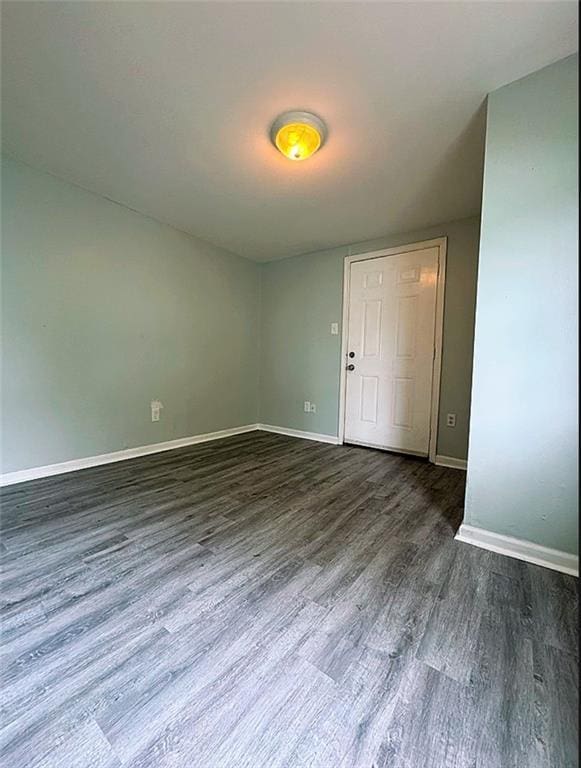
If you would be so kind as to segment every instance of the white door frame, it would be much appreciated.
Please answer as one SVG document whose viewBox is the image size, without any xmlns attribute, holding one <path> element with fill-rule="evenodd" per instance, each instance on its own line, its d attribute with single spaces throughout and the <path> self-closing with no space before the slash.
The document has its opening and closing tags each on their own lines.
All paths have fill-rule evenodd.
<svg viewBox="0 0 581 768">
<path fill-rule="evenodd" d="M 341 357 L 339 413 L 339 430 L 338 439 L 340 444 L 344 443 L 346 399 L 346 369 L 349 322 L 350 265 L 358 261 L 364 261 L 421 250 L 432 247 L 438 247 L 438 270 L 436 294 L 434 353 L 430 418 L 429 461 L 435 463 L 436 456 L 440 393 L 442 348 L 446 267 L 447 236 L 404 245 L 345 257 L 344 264 Z"/>
</svg>

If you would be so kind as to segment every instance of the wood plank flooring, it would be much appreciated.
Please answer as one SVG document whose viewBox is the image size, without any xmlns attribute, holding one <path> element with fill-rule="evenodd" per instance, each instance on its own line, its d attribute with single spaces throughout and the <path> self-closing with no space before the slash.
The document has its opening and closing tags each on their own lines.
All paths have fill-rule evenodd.
<svg viewBox="0 0 581 768">
<path fill-rule="evenodd" d="M 264 433 L 251 434 L 7 488 L 2 495 L 2 765 L 6 768 L 433 768 L 572 768 L 577 765 L 577 581 L 572 578 L 453 541 L 461 519 L 465 473 L 358 447 L 326 445 Z"/>
</svg>

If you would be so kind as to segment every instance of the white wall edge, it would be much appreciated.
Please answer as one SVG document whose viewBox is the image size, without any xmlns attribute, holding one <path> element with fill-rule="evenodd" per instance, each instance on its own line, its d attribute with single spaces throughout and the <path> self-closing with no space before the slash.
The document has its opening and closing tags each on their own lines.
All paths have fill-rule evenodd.
<svg viewBox="0 0 581 768">
<path fill-rule="evenodd" d="M 463 459 L 441 455 L 436 455 L 434 463 L 439 466 L 467 470 L 467 460 Z"/>
<path fill-rule="evenodd" d="M 142 456 L 176 449 L 199 443 L 207 442 L 258 430 L 260 425 L 253 424 L 167 441 L 113 452 L 29 469 L 6 473 L 0 476 L 0 487 L 56 475 L 77 471 L 83 469 L 136 458 Z"/>
<path fill-rule="evenodd" d="M 288 428 L 271 425 L 262 424 L 258 424 L 256 429 L 263 431 L 314 441 L 337 445 L 340 441 L 338 436 L 329 435 L 310 432 Z"/>
<path fill-rule="evenodd" d="M 558 550 L 545 547 L 529 541 L 499 534 L 478 527 L 462 524 L 456 535 L 455 539 L 484 549 L 578 577 L 579 573 L 579 560 L 578 556 Z"/>
</svg>

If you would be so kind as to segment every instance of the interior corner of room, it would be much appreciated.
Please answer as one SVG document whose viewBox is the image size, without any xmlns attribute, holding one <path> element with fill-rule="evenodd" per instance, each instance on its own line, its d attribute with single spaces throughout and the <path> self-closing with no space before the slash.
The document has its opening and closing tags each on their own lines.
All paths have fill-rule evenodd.
<svg viewBox="0 0 581 768">
<path fill-rule="evenodd" d="M 84 764 L 86 743 L 98 766 L 346 766 L 393 765 L 445 767 L 452 754 L 487 768 L 574 768 L 574 629 L 578 567 L 578 64 L 571 3 L 448 4 L 62 3 L 50 3 L 3 2 L 2 52 L 0 478 L 3 508 L 1 553 L 7 559 L 7 684 L 12 708 L 5 755 L 22 768 Z M 420 708 L 430 734 L 430 760 L 406 712 Z M 265 721 L 253 685 L 280 715 L 278 736 Z M 204 716 L 216 704 L 226 724 L 221 736 Z M 110 651 L 118 687 L 110 688 L 103 660 Z M 304 61 L 287 31 L 293 24 L 302 41 Z M 87 629 L 89 654 L 74 644 Z M 297 63 L 291 83 L 284 53 Z M 349 64 L 338 87 L 337 62 Z M 466 723 L 451 708 L 460 700 Z M 122 625 L 106 624 L 117 610 Z"/>
<path fill-rule="evenodd" d="M 12 374 L 4 380 L 5 473 L 16 472 L 254 425 L 337 439 L 340 431 L 339 395 L 345 254 L 374 252 L 441 237 L 447 238 L 446 297 L 443 324 L 442 369 L 436 453 L 448 461 L 465 462 L 467 455 L 471 367 L 479 228 L 477 215 L 417 231 L 310 254 L 261 263 L 238 257 L 4 155 L 2 166 L 4 201 L 4 299 L 6 371 Z M 157 424 L 147 418 L 152 393 L 163 402 L 163 416 Z M 447 428 L 445 412 L 457 414 L 456 428 Z M 303 401 L 314 403 L 316 411 L 304 413 Z M 26 287 L 28 300 L 24 303 L 17 287 Z M 168 378 L 167 364 L 179 360 Z M 42 349 L 42 361 L 33 353 Z"/>
</svg>

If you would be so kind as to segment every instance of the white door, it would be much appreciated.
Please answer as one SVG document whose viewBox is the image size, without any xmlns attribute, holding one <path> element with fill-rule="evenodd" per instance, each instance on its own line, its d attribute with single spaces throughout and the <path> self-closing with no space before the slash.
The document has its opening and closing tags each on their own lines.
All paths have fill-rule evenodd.
<svg viewBox="0 0 581 768">
<path fill-rule="evenodd" d="M 435 342 L 435 322 L 439 248 L 435 246 L 409 252 L 356 262 L 350 265 L 350 280 L 346 386 L 345 441 L 427 456 L 429 449 L 433 369 Z"/>
</svg>

